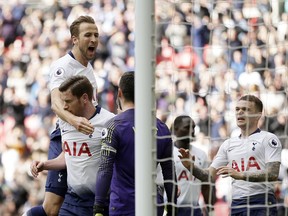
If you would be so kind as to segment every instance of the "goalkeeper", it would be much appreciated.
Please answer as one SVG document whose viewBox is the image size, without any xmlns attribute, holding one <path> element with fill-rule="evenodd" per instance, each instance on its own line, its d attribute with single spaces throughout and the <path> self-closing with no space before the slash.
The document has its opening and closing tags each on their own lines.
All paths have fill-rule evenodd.
<svg viewBox="0 0 288 216">
<path fill-rule="evenodd" d="M 110 194 L 110 199 L 109 216 L 118 215 L 135 216 L 135 147 L 134 134 L 135 130 L 134 117 L 134 72 L 126 72 L 121 77 L 118 90 L 118 104 L 122 112 L 108 122 L 107 127 L 102 130 L 102 143 L 100 164 L 97 176 L 95 195 L 95 201 L 94 212 L 96 216 L 103 216 L 103 207 L 105 203 L 105 198 L 109 188 L 111 189 Z M 157 119 L 157 137 L 161 137 L 161 139 L 157 139 L 157 159 L 171 158 L 170 160 L 159 162 L 163 171 L 164 180 L 169 181 L 164 184 L 168 199 L 168 202 L 176 204 L 177 197 L 177 187 L 172 152 L 173 146 L 169 129 L 164 123 Z M 175 215 L 172 205 L 168 205 L 168 215 Z M 162 211 L 159 209 L 158 214 Z"/>
</svg>

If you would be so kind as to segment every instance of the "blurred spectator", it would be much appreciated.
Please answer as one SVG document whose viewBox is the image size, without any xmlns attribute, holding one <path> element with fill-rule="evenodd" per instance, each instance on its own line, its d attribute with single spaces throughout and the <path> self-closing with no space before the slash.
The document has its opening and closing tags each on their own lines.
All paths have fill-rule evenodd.
<svg viewBox="0 0 288 216">
<path fill-rule="evenodd" d="M 176 113 L 190 115 L 195 121 L 199 132 L 196 137 L 199 144 L 209 154 L 216 149 L 217 144 L 213 140 L 219 142 L 226 136 L 233 136 L 237 133 L 232 115 L 234 107 L 233 101 L 240 95 L 250 92 L 261 96 L 264 104 L 266 117 L 263 121 L 262 127 L 278 135 L 284 148 L 288 148 L 287 90 L 288 86 L 287 54 L 288 22 L 288 1 L 264 1 L 195 1 L 189 2 L 155 1 L 155 49 L 157 56 L 155 68 L 155 83 L 157 115 L 169 125 Z M 135 25 L 134 2 L 129 0 L 77 1 L 66 0 L 60 1 L 48 1 L 13 0 L 0 2 L 0 152 L 1 161 L 0 168 L 0 215 L 11 215 L 16 216 L 22 213 L 22 209 L 28 208 L 36 202 L 41 203 L 45 173 L 39 181 L 32 180 L 27 171 L 27 164 L 33 159 L 47 156 L 47 141 L 56 119 L 50 108 L 50 96 L 47 91 L 48 69 L 52 61 L 64 55 L 71 46 L 70 36 L 67 25 L 79 15 L 88 14 L 94 17 L 99 26 L 100 40 L 95 61 L 93 63 L 98 86 L 98 99 L 101 105 L 116 113 L 115 103 L 118 79 L 125 70 L 134 70 Z M 18 168 L 24 170 L 19 175 Z M 39 194 L 35 200 L 34 194 Z M 24 197 L 25 201 L 18 197 Z"/>
<path fill-rule="evenodd" d="M 232 69 L 233 69 L 236 75 L 236 79 L 238 80 L 241 73 L 243 73 L 245 70 L 245 64 L 246 64 L 242 56 L 242 55 L 241 51 L 237 50 L 235 50 L 232 55 L 231 68 Z"/>
</svg>

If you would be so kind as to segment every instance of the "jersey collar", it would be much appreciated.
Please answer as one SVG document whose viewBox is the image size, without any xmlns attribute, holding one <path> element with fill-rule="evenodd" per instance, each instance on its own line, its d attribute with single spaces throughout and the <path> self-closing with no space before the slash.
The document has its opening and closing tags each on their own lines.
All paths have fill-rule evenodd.
<svg viewBox="0 0 288 216">
<path fill-rule="evenodd" d="M 261 129 L 257 128 L 254 132 L 249 135 L 250 136 L 256 133 L 262 132 L 261 131 Z M 239 137 L 240 139 L 242 136 L 242 134 L 240 134 Z"/>
</svg>

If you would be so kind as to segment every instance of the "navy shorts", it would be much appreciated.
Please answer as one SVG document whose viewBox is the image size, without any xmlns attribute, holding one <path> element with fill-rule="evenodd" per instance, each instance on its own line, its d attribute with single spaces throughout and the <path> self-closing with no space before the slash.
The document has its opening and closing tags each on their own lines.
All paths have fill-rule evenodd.
<svg viewBox="0 0 288 216">
<path fill-rule="evenodd" d="M 84 201 L 74 193 L 71 193 L 67 192 L 65 198 L 64 202 L 62 205 L 59 214 L 59 216 L 75 216 L 82 215 L 89 216 L 93 216 L 93 207 L 94 199 L 93 202 L 92 200 L 90 205 L 86 205 L 88 204 Z"/>
<path fill-rule="evenodd" d="M 197 216 L 203 216 L 202 211 L 200 206 L 195 206 L 193 207 L 178 207 L 178 214 L 176 215 L 181 216 L 192 216 L 190 215 Z M 193 210 L 193 215 L 192 213 Z"/>
<path fill-rule="evenodd" d="M 59 212 L 59 216 L 77 216 L 81 215 L 89 216 L 93 216 L 93 211 L 94 197 L 94 193 L 93 196 L 90 196 L 90 195 L 84 198 L 84 199 L 80 197 L 76 194 L 70 191 L 70 189 L 69 188 L 67 193 L 66 193 L 64 201 Z M 106 216 L 110 215 L 109 214 L 109 209 L 108 204 L 105 208 L 104 206 L 104 211 L 103 215 Z"/>
<path fill-rule="evenodd" d="M 50 192 L 58 195 L 64 198 L 67 190 L 67 173 L 66 169 L 62 170 L 49 170 L 47 175 L 46 184 L 45 186 L 46 192 Z M 48 159 L 53 159 L 57 157 L 62 151 L 61 135 L 60 128 L 56 126 L 56 129 L 51 133 L 50 138 L 50 142 L 48 154 Z"/>
<path fill-rule="evenodd" d="M 277 216 L 276 197 L 272 194 L 268 194 L 268 198 L 266 194 L 259 194 L 257 195 L 252 195 L 252 196 L 239 199 L 234 199 L 232 200 L 231 209 L 231 216 L 248 216 L 246 215 L 255 216 L 262 216 L 266 215 L 273 216 Z"/>
</svg>

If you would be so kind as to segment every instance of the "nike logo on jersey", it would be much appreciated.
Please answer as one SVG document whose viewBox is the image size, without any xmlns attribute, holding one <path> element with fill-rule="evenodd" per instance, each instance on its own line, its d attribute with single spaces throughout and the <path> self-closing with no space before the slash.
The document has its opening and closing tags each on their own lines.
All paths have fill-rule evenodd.
<svg viewBox="0 0 288 216">
<path fill-rule="evenodd" d="M 199 165 L 202 165 L 201 158 L 197 157 L 197 158 Z"/>
<path fill-rule="evenodd" d="M 68 131 L 69 130 L 66 130 L 62 129 L 62 133 L 64 133 Z"/>
<path fill-rule="evenodd" d="M 233 148 L 229 148 L 228 151 L 228 152 L 232 151 L 235 147 L 231 147 Z"/>
</svg>

